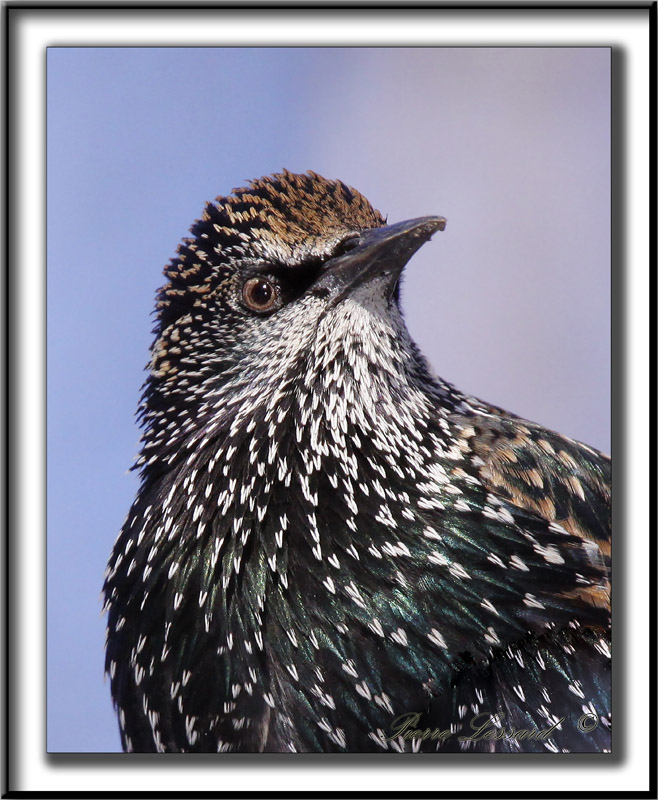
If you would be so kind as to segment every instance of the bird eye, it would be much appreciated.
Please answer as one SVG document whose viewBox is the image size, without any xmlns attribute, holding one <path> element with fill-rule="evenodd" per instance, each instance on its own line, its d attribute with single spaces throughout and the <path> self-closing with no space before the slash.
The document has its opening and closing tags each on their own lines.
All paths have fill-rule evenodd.
<svg viewBox="0 0 658 800">
<path fill-rule="evenodd" d="M 242 296 L 244 304 L 251 310 L 260 313 L 273 310 L 277 304 L 279 297 L 279 290 L 277 285 L 270 280 L 262 277 L 252 277 L 245 282 L 242 289 Z"/>
</svg>

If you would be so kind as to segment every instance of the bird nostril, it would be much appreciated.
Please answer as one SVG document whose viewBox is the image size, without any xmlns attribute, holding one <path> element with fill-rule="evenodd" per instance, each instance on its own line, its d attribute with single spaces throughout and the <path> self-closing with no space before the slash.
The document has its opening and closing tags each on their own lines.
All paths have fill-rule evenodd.
<svg viewBox="0 0 658 800">
<path fill-rule="evenodd" d="M 341 256 L 354 249 L 358 246 L 360 239 L 360 235 L 356 233 L 353 233 L 340 241 L 337 245 L 334 252 L 334 257 Z"/>
</svg>

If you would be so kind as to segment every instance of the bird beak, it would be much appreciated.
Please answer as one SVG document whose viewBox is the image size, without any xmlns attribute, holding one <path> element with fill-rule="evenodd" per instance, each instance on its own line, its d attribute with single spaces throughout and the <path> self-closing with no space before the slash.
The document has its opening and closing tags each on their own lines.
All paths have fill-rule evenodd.
<svg viewBox="0 0 658 800">
<path fill-rule="evenodd" d="M 435 216 L 426 216 L 363 232 L 355 240 L 353 247 L 346 253 L 327 262 L 321 276 L 316 285 L 326 287 L 338 302 L 360 285 L 378 279 L 383 280 L 386 295 L 389 297 L 393 294 L 402 270 L 416 251 L 438 230 L 445 230 L 446 218 Z"/>
</svg>

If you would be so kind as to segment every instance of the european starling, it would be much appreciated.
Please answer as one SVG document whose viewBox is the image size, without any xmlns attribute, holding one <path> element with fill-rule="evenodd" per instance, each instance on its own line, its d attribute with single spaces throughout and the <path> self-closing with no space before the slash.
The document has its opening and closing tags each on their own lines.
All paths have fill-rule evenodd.
<svg viewBox="0 0 658 800">
<path fill-rule="evenodd" d="M 144 429 L 139 491 L 112 552 L 104 586 L 108 625 L 106 666 L 126 751 L 607 751 L 610 747 L 610 460 L 598 451 L 472 397 L 436 376 L 410 337 L 400 311 L 400 272 L 416 250 L 446 226 L 444 217 L 429 216 L 389 225 L 361 194 L 339 181 L 286 172 L 261 179 L 209 203 L 165 271 L 167 282 L 158 294 L 155 339 L 139 412 Z"/>
</svg>

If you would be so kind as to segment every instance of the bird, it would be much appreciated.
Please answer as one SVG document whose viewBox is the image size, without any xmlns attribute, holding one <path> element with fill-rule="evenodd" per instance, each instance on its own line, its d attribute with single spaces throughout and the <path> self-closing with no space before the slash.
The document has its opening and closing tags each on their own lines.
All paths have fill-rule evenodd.
<svg viewBox="0 0 658 800">
<path fill-rule="evenodd" d="M 611 748 L 611 463 L 608 455 L 461 391 L 436 374 L 409 334 L 403 315 L 399 280 L 414 252 L 447 227 L 444 216 L 427 216 L 391 224 L 356 190 L 339 180 L 285 170 L 256 180 L 208 203 L 164 271 L 166 284 L 157 292 L 154 333 L 138 414 L 143 433 L 138 457 L 139 489 L 111 553 L 102 588 L 107 619 L 105 664 L 125 752 L 608 752 Z"/>
</svg>

